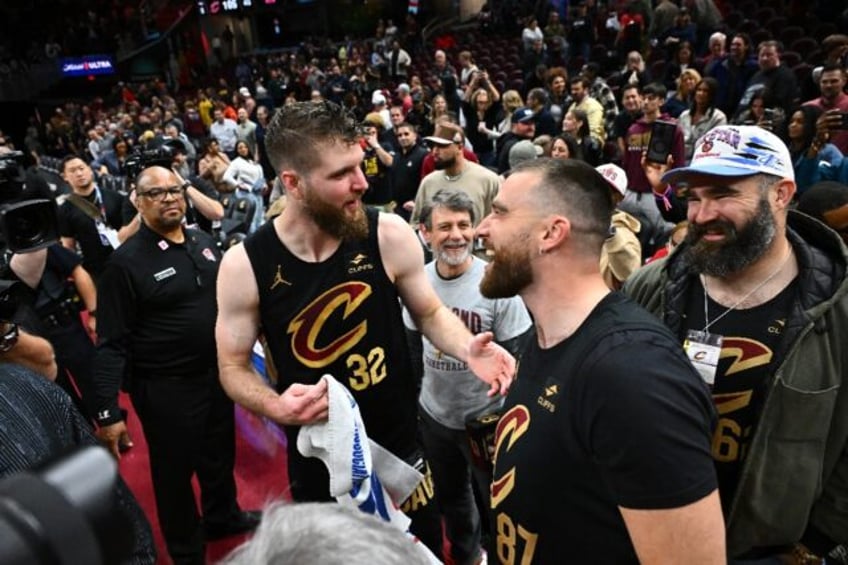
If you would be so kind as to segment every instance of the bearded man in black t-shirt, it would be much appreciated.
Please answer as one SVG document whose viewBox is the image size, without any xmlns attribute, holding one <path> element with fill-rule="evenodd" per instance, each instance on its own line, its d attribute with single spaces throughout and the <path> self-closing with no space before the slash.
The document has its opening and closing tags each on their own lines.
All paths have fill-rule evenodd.
<svg viewBox="0 0 848 565">
<path fill-rule="evenodd" d="M 491 496 L 498 559 L 503 563 L 724 563 L 725 555 L 724 532 L 716 478 L 710 455 L 710 436 L 714 413 L 707 390 L 671 333 L 632 301 L 606 288 L 598 267 L 602 245 L 607 235 L 613 204 L 604 178 L 584 162 L 542 159 L 522 164 L 507 178 L 493 204 L 493 212 L 477 228 L 493 258 L 480 285 L 483 296 L 494 298 L 520 295 L 535 319 L 535 334 L 520 357 L 518 375 L 508 395 L 496 432 L 495 467 Z"/>
</svg>

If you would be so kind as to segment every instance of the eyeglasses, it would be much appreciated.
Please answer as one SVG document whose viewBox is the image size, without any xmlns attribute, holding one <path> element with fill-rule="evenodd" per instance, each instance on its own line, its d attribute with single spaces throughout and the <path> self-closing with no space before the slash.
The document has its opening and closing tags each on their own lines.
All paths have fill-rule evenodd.
<svg viewBox="0 0 848 565">
<path fill-rule="evenodd" d="M 142 192 L 137 192 L 138 196 L 144 196 L 155 202 L 160 202 L 164 200 L 166 195 L 168 195 L 176 199 L 180 199 L 184 197 L 185 188 L 181 186 L 172 186 L 174 187 L 162 188 L 155 188 Z"/>
</svg>

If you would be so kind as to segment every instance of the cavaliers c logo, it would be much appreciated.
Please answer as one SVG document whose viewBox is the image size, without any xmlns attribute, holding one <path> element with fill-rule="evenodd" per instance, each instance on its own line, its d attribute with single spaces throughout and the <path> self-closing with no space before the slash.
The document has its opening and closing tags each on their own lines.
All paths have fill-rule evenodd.
<svg viewBox="0 0 848 565">
<path fill-rule="evenodd" d="M 511 449 L 515 443 L 529 428 L 530 420 L 530 413 L 526 407 L 520 404 L 515 406 L 500 418 L 496 431 L 496 441 L 495 454 L 497 467 L 497 457 Z M 491 508 L 495 509 L 514 489 L 516 468 L 512 467 L 494 479 L 491 486 Z M 502 446 L 506 441 L 506 447 Z"/>
<path fill-rule="evenodd" d="M 342 319 L 347 319 L 365 300 L 372 292 L 370 285 L 357 281 L 342 283 L 328 290 L 316 298 L 291 320 L 286 332 L 292 334 L 291 345 L 293 353 L 297 359 L 307 367 L 316 369 L 328 366 L 356 345 L 367 332 L 367 321 L 363 320 L 325 346 L 321 345 L 319 341 L 321 332 L 326 322 L 334 312 L 341 309 Z"/>
</svg>

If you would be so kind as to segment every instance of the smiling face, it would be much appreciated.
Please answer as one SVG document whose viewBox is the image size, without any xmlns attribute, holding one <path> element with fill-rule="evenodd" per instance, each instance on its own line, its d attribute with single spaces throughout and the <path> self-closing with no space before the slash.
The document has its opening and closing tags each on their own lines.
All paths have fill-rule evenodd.
<svg viewBox="0 0 848 565">
<path fill-rule="evenodd" d="M 486 298 L 504 298 L 517 295 L 533 283 L 534 279 L 531 264 L 534 254 L 531 242 L 533 230 L 542 219 L 533 204 L 528 188 L 540 180 L 538 173 L 520 172 L 510 176 L 505 180 L 492 205 L 492 212 L 479 224 L 476 235 L 482 239 L 491 256 L 480 285 L 480 291 Z"/>
<path fill-rule="evenodd" d="M 292 170 L 285 170 L 281 173 L 288 192 L 303 211 L 319 228 L 333 237 L 340 239 L 362 239 L 368 235 L 368 225 L 361 199 L 368 186 L 367 181 L 360 167 L 363 156 L 363 151 L 358 143 L 348 143 L 340 141 L 326 141 L 316 143 L 315 150 L 320 157 L 319 163 L 307 174 L 301 175 Z"/>
<path fill-rule="evenodd" d="M 430 228 L 422 227 L 422 234 L 431 247 L 435 260 L 450 268 L 459 267 L 470 261 L 474 234 L 474 230 L 470 213 L 466 211 L 456 211 L 444 206 L 435 206 L 431 213 Z"/>
<path fill-rule="evenodd" d="M 712 276 L 723 277 L 737 273 L 760 259 L 772 245 L 778 230 L 776 215 L 770 200 L 771 186 L 763 187 L 760 175 L 738 178 L 727 178 L 699 175 L 689 179 L 690 185 L 688 189 L 688 218 L 689 224 L 686 242 L 690 244 L 686 251 L 689 259 L 697 272 Z"/>
</svg>

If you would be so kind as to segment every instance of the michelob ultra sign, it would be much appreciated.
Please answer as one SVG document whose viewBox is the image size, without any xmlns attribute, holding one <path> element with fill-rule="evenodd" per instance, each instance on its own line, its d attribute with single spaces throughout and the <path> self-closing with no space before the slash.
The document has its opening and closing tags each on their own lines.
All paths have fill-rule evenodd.
<svg viewBox="0 0 848 565">
<path fill-rule="evenodd" d="M 74 76 L 104 75 L 115 73 L 114 60 L 112 56 L 104 55 L 90 55 L 81 57 L 71 57 L 59 59 L 63 76 L 69 77 Z"/>
</svg>

